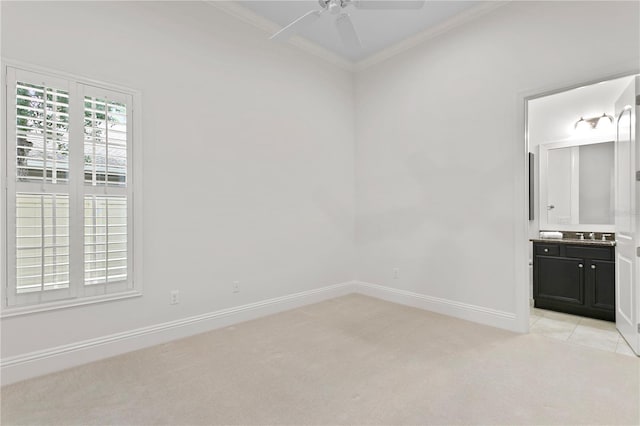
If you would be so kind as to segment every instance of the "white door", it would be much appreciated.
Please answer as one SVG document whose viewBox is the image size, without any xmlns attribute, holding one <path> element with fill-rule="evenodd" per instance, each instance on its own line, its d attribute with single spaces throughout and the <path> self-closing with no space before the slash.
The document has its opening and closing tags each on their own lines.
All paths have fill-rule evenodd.
<svg viewBox="0 0 640 426">
<path fill-rule="evenodd" d="M 638 254 L 640 226 L 639 216 L 640 210 L 637 204 L 640 200 L 638 193 L 639 183 L 636 179 L 636 172 L 640 166 L 640 149 L 636 149 L 637 121 L 637 97 L 640 93 L 640 77 L 636 77 L 616 102 L 615 107 L 616 138 L 615 151 L 615 196 L 616 268 L 616 327 L 636 354 L 640 354 L 639 314 L 640 304 L 640 277 L 638 269 Z"/>
</svg>

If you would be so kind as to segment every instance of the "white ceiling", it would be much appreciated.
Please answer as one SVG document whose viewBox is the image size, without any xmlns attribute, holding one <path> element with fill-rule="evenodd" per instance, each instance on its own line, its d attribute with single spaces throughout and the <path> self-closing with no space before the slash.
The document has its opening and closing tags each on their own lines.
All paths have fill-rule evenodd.
<svg viewBox="0 0 640 426">
<path fill-rule="evenodd" d="M 437 26 L 463 11 L 485 2 L 479 1 L 460 1 L 456 0 L 442 1 L 428 0 L 422 9 L 414 10 L 369 10 L 355 9 L 353 5 L 348 6 L 349 13 L 362 43 L 362 49 L 348 49 L 342 44 L 335 27 L 335 17 L 325 13 L 319 20 L 302 32 L 299 35 L 351 61 L 359 61 L 371 55 L 397 43 L 413 35 Z M 255 13 L 281 26 L 285 26 L 307 12 L 314 10 L 321 10 L 317 0 L 295 0 L 290 1 L 254 0 L 237 2 Z"/>
</svg>

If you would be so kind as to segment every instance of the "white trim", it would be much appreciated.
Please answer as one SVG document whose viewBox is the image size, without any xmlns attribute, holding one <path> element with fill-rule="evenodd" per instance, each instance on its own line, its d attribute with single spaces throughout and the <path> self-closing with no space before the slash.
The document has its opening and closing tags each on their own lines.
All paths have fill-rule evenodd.
<svg viewBox="0 0 640 426">
<path fill-rule="evenodd" d="M 582 146 L 604 143 L 613 143 L 613 140 L 598 141 L 600 140 L 577 141 L 564 141 L 547 143 L 539 145 L 539 186 L 538 190 L 539 194 L 539 230 L 547 230 L 597 232 L 615 232 L 615 226 L 613 223 L 609 224 L 581 224 L 579 220 L 580 216 L 579 209 L 580 180 L 579 176 L 580 170 L 579 151 L 579 147 Z M 548 223 L 548 213 L 547 206 L 549 202 L 548 198 L 549 152 L 556 149 L 570 149 L 571 168 L 570 209 L 570 214 L 571 218 L 570 223 Z"/>
<path fill-rule="evenodd" d="M 394 288 L 363 282 L 355 282 L 357 293 L 400 304 L 414 307 L 482 324 L 513 331 L 521 331 L 517 325 L 516 314 L 475 305 Z"/>
<path fill-rule="evenodd" d="M 552 149 L 564 148 L 604 143 L 615 142 L 615 135 L 605 135 L 607 136 L 599 137 L 582 138 L 578 139 L 574 138 L 570 138 L 559 140 L 555 140 L 539 144 L 539 146 L 544 146 L 547 150 Z"/>
<path fill-rule="evenodd" d="M 514 331 L 521 331 L 517 326 L 516 314 L 479 306 L 359 281 L 350 281 L 342 283 L 278 297 L 167 322 L 42 350 L 5 358 L 0 363 L 2 385 L 9 384 L 132 351 L 224 327 L 265 316 L 353 293 L 357 293 L 399 304 L 410 306 L 487 325 Z"/>
<path fill-rule="evenodd" d="M 3 154 L 4 160 L 0 161 L 0 238 L 0 272 L 0 302 L 0 306 L 6 306 L 8 296 L 5 284 L 8 280 L 8 262 L 7 229 L 6 203 L 8 199 L 7 192 L 8 179 L 7 181 L 8 156 Z M 0 93 L 0 152 L 4 153 L 7 148 L 7 140 L 6 127 L 7 119 L 6 115 L 7 93 L 7 68 L 4 63 L 4 61 L 0 61 L 0 69 L 2 89 Z"/>
<path fill-rule="evenodd" d="M 571 150 L 571 196 L 571 223 L 578 225 L 580 224 L 580 152 L 579 147 L 572 147 Z M 603 224 L 601 232 L 613 231 L 616 229 L 611 225 L 612 229 L 607 229 Z"/>
<path fill-rule="evenodd" d="M 529 236 L 530 231 L 528 185 L 529 174 L 528 155 L 529 150 L 528 119 L 528 102 L 532 100 L 578 88 L 618 78 L 627 77 L 638 74 L 640 69 L 633 61 L 625 61 L 621 63 L 604 65 L 600 72 L 594 71 L 594 75 L 605 75 L 603 77 L 580 83 L 569 81 L 561 82 L 552 86 L 541 87 L 519 91 L 516 95 L 514 107 L 517 112 L 517 132 L 514 136 L 514 140 L 518 140 L 514 154 L 514 212 L 516 212 L 514 223 L 514 257 L 515 271 L 514 278 L 515 290 L 514 294 L 518 327 L 520 332 L 529 332 L 530 300 L 530 295 Z M 626 71 L 612 73 L 610 69 L 621 69 Z"/>
<path fill-rule="evenodd" d="M 65 71 L 57 70 L 5 57 L 0 57 L 0 63 L 3 69 L 9 67 L 19 69 L 23 71 L 41 74 L 45 74 L 48 78 L 60 78 L 66 80 L 73 80 L 75 82 L 91 86 L 97 86 L 101 88 L 115 91 L 134 96 L 134 107 L 136 101 L 135 97 L 136 95 L 140 96 L 142 91 L 118 84 L 93 79 Z"/>
<path fill-rule="evenodd" d="M 405 51 L 415 47 L 427 41 L 474 20 L 496 9 L 510 3 L 510 0 L 497 0 L 484 3 L 461 12 L 435 26 L 392 45 L 357 62 L 349 60 L 301 36 L 292 37 L 286 43 L 302 50 L 348 71 L 358 72 L 387 60 Z M 208 4 L 268 34 L 272 34 L 280 30 L 281 26 L 232 1 L 203 0 Z"/>
<path fill-rule="evenodd" d="M 462 25 L 475 20 L 496 9 L 510 3 L 510 1 L 499 1 L 494 1 L 484 2 L 479 5 L 463 11 L 457 14 L 435 26 L 430 28 L 371 55 L 364 59 L 354 63 L 354 71 L 358 72 L 375 65 L 422 44 L 454 29 Z"/>
<path fill-rule="evenodd" d="M 182 338 L 265 316 L 353 293 L 355 282 L 346 282 L 274 298 L 158 324 L 65 345 L 6 358 L 0 360 L 2 386 L 9 384 L 109 357 Z"/>
<path fill-rule="evenodd" d="M 103 295 L 83 297 L 79 297 L 74 299 L 68 299 L 52 302 L 7 308 L 3 308 L 0 314 L 0 318 L 5 318 L 36 313 L 79 306 L 116 300 L 125 299 L 142 296 L 142 292 L 136 290 L 128 291 Z"/>
<path fill-rule="evenodd" d="M 143 145 L 144 147 L 142 124 L 142 96 L 140 91 L 130 91 L 132 97 L 131 114 L 133 118 L 132 123 L 132 135 L 134 143 L 132 149 L 133 160 L 131 176 L 133 183 L 129 191 L 130 200 L 129 204 L 133 211 L 133 232 L 130 233 L 132 248 L 130 251 L 133 261 L 131 264 L 131 279 L 135 290 L 141 294 L 144 290 L 143 269 L 143 228 L 144 207 L 143 198 Z"/>
<path fill-rule="evenodd" d="M 131 133 L 132 143 L 128 143 L 128 172 L 127 191 L 129 210 L 128 216 L 132 222 L 127 224 L 130 228 L 128 240 L 129 248 L 128 289 L 99 296 L 72 293 L 73 299 L 65 297 L 57 301 L 38 303 L 21 303 L 9 306 L 9 298 L 13 294 L 8 291 L 8 283 L 12 282 L 8 262 L 11 252 L 6 240 L 11 237 L 11 228 L 6 222 L 12 216 L 6 214 L 8 194 L 16 191 L 8 174 L 11 170 L 10 155 L 5 155 L 5 161 L 0 166 L 3 183 L 0 201 L 3 206 L 1 230 L 2 244 L 2 270 L 6 272 L 0 279 L 0 318 L 102 302 L 142 296 L 143 225 L 142 220 L 142 158 L 143 142 L 142 138 L 141 91 L 116 84 L 104 82 L 65 72 L 2 57 L 0 61 L 0 67 L 2 71 L 2 83 L 6 86 L 2 93 L 2 123 L 7 130 L 1 133 L 5 154 L 10 152 L 10 139 L 6 125 L 7 115 L 11 110 L 6 108 L 9 98 L 7 88 L 10 79 L 9 70 L 17 71 L 21 74 L 30 75 L 33 79 L 60 80 L 59 85 L 66 85 L 71 98 L 83 97 L 85 93 L 76 91 L 79 87 L 93 91 L 99 90 L 113 92 L 112 95 L 127 101 L 128 117 L 128 127 Z M 67 186 L 69 196 L 76 199 L 77 208 L 83 209 L 84 176 L 75 176 L 76 183 L 71 179 Z M 75 115 L 81 121 L 76 123 L 76 131 L 81 131 L 82 113 Z M 70 102 L 70 108 L 82 106 L 77 100 Z M 77 290 L 72 284 L 70 291 Z M 70 209 L 75 210 L 71 202 Z M 85 275 L 76 273 L 77 277 Z"/>
<path fill-rule="evenodd" d="M 203 0 L 204 2 L 252 26 L 265 32 L 265 40 L 270 35 L 275 33 L 281 29 L 281 26 L 232 1 Z M 294 46 L 302 50 L 350 72 L 354 71 L 354 63 L 331 51 L 307 39 L 300 36 L 295 36 L 283 43 Z"/>
</svg>

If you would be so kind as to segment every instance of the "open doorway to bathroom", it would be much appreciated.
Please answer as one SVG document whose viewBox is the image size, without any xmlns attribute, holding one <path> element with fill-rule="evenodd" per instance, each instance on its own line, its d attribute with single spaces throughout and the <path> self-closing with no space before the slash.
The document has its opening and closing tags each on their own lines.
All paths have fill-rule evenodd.
<svg viewBox="0 0 640 426">
<path fill-rule="evenodd" d="M 616 328 L 616 228 L 615 224 L 617 160 L 616 153 L 617 123 L 620 112 L 617 103 L 627 88 L 635 83 L 635 76 L 628 76 L 527 99 L 527 140 L 530 159 L 529 236 L 529 274 L 530 332 L 580 345 L 633 356 L 634 352 Z"/>
</svg>

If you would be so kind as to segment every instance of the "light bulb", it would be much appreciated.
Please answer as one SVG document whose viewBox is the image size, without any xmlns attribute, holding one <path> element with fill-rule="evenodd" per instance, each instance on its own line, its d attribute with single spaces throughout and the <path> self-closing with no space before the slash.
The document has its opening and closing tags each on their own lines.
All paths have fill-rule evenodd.
<svg viewBox="0 0 640 426">
<path fill-rule="evenodd" d="M 582 117 L 577 121 L 575 125 L 575 129 L 577 133 L 583 133 L 589 131 L 591 128 L 590 124 Z"/>
<path fill-rule="evenodd" d="M 612 121 L 611 117 L 610 117 L 605 114 L 603 114 L 599 119 L 595 127 L 599 130 L 607 130 L 611 128 L 613 124 Z"/>
</svg>

